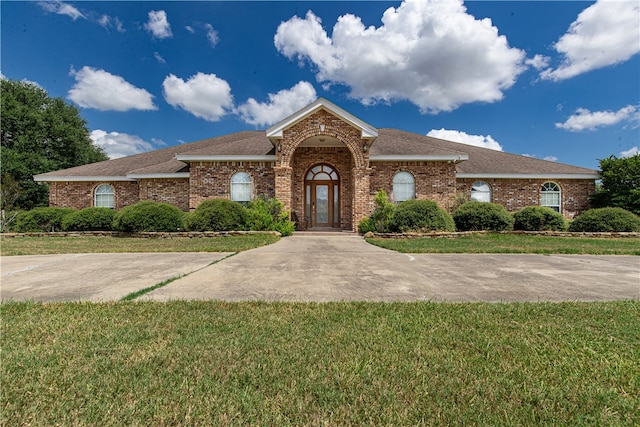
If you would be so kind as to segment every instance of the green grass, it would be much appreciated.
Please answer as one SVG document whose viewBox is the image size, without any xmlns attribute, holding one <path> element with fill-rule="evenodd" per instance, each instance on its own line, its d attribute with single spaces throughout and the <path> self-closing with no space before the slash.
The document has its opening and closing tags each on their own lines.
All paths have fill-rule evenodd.
<svg viewBox="0 0 640 427">
<path fill-rule="evenodd" d="M 579 254 L 602 255 L 640 255 L 640 238 L 590 238 L 535 236 L 504 234 L 476 234 L 452 238 L 429 238 L 393 239 L 371 238 L 366 240 L 370 243 L 388 249 L 404 253 L 521 253 L 544 254 Z"/>
<path fill-rule="evenodd" d="M 407 426 L 434 425 L 595 425 L 602 426 L 639 425 L 640 416 L 640 302 L 471 304 L 433 303 L 341 303 L 319 304 L 188 302 L 165 303 L 138 302 L 101 304 L 79 303 L 56 304 L 8 303 L 0 305 L 2 322 L 1 407 L 0 423 L 4 426 L 31 425 L 229 425 L 298 426 L 398 425 Z"/>
<path fill-rule="evenodd" d="M 15 255 L 29 255 L 79 253 L 118 253 L 141 252 L 238 252 L 274 243 L 280 239 L 276 236 L 267 234 L 254 234 L 248 235 L 199 238 L 178 238 L 166 239 L 103 237 L 27 237 L 1 238 L 0 252 L 2 256 Z"/>
</svg>

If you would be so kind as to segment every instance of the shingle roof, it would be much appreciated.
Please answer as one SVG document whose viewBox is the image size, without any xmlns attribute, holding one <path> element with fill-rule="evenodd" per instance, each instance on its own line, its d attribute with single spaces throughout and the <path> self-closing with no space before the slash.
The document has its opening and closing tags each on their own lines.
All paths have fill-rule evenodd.
<svg viewBox="0 0 640 427">
<path fill-rule="evenodd" d="M 394 155 L 419 156 L 461 156 L 468 155 L 468 159 L 456 165 L 458 174 L 483 174 L 506 175 L 510 174 L 567 175 L 596 175 L 597 171 L 585 168 L 487 149 L 449 141 L 395 129 L 378 129 L 378 136 L 370 150 L 370 157 Z M 95 177 L 124 177 L 128 175 L 167 174 L 188 172 L 188 163 L 176 160 L 176 155 L 211 156 L 266 156 L 275 154 L 274 148 L 264 131 L 244 131 L 130 156 L 37 175 L 37 180 L 44 181 L 68 178 Z"/>
</svg>

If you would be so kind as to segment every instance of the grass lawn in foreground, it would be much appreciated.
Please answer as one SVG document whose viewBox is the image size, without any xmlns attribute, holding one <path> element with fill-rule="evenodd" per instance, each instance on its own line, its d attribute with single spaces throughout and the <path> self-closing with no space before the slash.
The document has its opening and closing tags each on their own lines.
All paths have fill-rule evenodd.
<svg viewBox="0 0 640 427">
<path fill-rule="evenodd" d="M 56 304 L 8 303 L 0 305 L 2 321 L 1 408 L 0 422 L 3 426 L 32 425 L 238 425 L 300 426 L 305 425 L 399 425 L 408 426 L 431 425 L 594 425 L 605 426 L 636 425 L 640 424 L 640 302 L 467 304 L 439 303 L 332 303 L 326 304 L 179 302 L 163 303 L 143 302 L 101 304 L 79 303 Z"/>
<path fill-rule="evenodd" d="M 371 238 L 366 240 L 370 243 L 388 249 L 404 253 L 520 253 L 543 254 L 574 254 L 597 255 L 640 255 L 640 238 L 595 238 L 538 236 L 491 233 L 487 234 L 477 234 L 452 238 L 413 238 L 399 239 Z"/>
<path fill-rule="evenodd" d="M 15 255 L 31 255 L 81 253 L 118 253 L 141 252 L 238 252 L 274 243 L 281 238 L 268 234 L 251 234 L 232 236 L 196 238 L 188 238 L 184 237 L 167 239 L 104 237 L 26 237 L 4 238 L 0 241 L 1 256 Z"/>
</svg>

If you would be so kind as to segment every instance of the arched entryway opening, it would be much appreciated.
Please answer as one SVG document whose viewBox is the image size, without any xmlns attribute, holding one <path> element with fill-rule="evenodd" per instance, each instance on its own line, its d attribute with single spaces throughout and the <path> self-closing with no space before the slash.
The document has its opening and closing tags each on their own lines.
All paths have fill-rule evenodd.
<svg viewBox="0 0 640 427">
<path fill-rule="evenodd" d="M 305 209 L 305 221 L 308 228 L 340 228 L 340 179 L 336 170 L 331 166 L 327 164 L 318 164 L 309 168 L 305 175 L 304 183 L 305 193 L 304 201 Z"/>
</svg>

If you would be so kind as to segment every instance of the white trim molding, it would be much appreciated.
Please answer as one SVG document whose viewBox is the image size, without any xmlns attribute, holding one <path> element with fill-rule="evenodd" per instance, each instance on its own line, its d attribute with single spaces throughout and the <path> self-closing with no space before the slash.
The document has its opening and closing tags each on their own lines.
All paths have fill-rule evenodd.
<svg viewBox="0 0 640 427">
<path fill-rule="evenodd" d="M 469 159 L 468 155 L 464 154 L 465 155 L 459 155 L 374 155 L 370 156 L 369 160 L 373 162 L 384 161 L 446 161 L 458 163 Z"/>
<path fill-rule="evenodd" d="M 158 173 L 136 174 L 128 174 L 127 177 L 134 179 L 160 179 L 183 178 L 190 178 L 190 172 L 183 172 L 181 173 Z"/>
<path fill-rule="evenodd" d="M 536 174 L 516 173 L 502 174 L 480 173 L 457 173 L 456 178 L 488 179 L 546 179 L 550 180 L 571 179 L 581 179 L 579 180 L 588 179 L 600 179 L 600 174 Z"/>
<path fill-rule="evenodd" d="M 187 162 L 194 161 L 251 161 L 266 162 L 264 161 L 272 162 L 276 161 L 276 155 L 182 155 L 178 154 L 175 158 L 178 160 Z"/>
<path fill-rule="evenodd" d="M 92 182 L 99 181 L 103 182 L 112 181 L 135 181 L 135 179 L 130 178 L 126 176 L 50 176 L 36 175 L 33 177 L 35 182 Z"/>
</svg>

